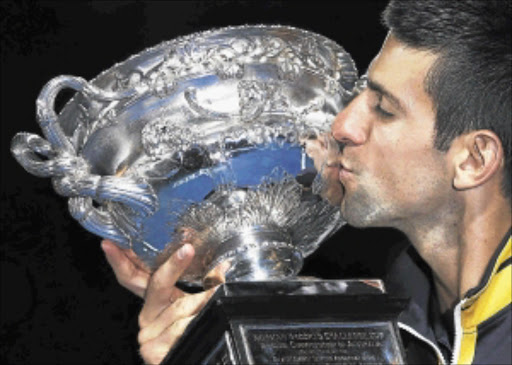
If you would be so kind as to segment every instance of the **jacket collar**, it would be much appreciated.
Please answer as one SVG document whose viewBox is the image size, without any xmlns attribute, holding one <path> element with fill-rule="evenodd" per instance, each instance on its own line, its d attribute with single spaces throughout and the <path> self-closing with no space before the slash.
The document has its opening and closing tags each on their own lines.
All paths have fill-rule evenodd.
<svg viewBox="0 0 512 365">
<path fill-rule="evenodd" d="M 428 266 L 421 258 L 412 246 L 408 246 L 397 258 L 388 273 L 386 281 L 386 285 L 387 291 L 394 295 L 411 299 L 403 312 L 399 315 L 398 322 L 402 323 L 412 328 L 424 337 L 433 343 L 437 343 L 436 337 L 429 320 L 429 310 L 432 301 L 431 299 L 434 293 L 431 278 L 431 272 Z"/>
<path fill-rule="evenodd" d="M 387 274 L 386 287 L 391 294 L 402 297 L 410 298 L 410 302 L 404 311 L 400 315 L 397 321 L 412 328 L 433 343 L 442 343 L 446 348 L 451 349 L 450 340 L 446 329 L 441 322 L 441 316 L 436 301 L 436 293 L 433 287 L 432 271 L 410 244 L 400 253 Z M 468 291 L 465 297 L 473 296 L 482 291 L 490 280 L 500 257 L 511 235 L 512 228 L 505 236 L 490 261 L 478 286 Z"/>
<path fill-rule="evenodd" d="M 503 259 L 507 259 L 507 257 L 503 257 L 504 250 L 511 236 L 512 232 L 512 227 L 504 237 L 501 242 L 497 249 L 493 255 L 487 266 L 483 276 L 479 284 L 475 287 L 469 290 L 466 293 L 464 297 L 469 298 L 476 295 L 482 291 L 486 287 L 494 273 L 499 270 L 502 263 Z"/>
</svg>

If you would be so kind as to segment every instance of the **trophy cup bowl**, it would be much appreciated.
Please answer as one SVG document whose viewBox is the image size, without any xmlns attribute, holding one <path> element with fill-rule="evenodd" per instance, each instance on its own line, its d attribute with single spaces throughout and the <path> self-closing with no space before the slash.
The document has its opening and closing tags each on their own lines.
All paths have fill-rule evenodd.
<svg viewBox="0 0 512 365">
<path fill-rule="evenodd" d="M 225 284 L 220 286 L 165 359 L 163 363 L 301 363 L 305 364 L 346 363 L 403 363 L 403 350 L 395 321 L 405 302 L 388 297 L 380 280 L 295 280 L 304 260 L 320 243 L 343 224 L 338 208 L 321 198 L 325 184 L 301 144 L 326 132 L 337 113 L 358 89 L 356 68 L 349 54 L 338 44 L 318 34 L 291 27 L 262 25 L 223 28 L 181 37 L 145 50 L 110 68 L 89 82 L 74 76 L 57 76 L 44 86 L 37 101 L 37 117 L 45 138 L 22 132 L 13 137 L 11 148 L 14 157 L 30 174 L 51 178 L 56 192 L 69 198 L 69 212 L 86 230 L 133 250 L 146 269 L 153 271 L 185 242 L 193 244 L 196 256 L 179 281 L 188 286 L 207 286 L 211 273 L 226 267 Z M 55 97 L 65 87 L 78 91 L 57 116 L 54 109 Z"/>
<path fill-rule="evenodd" d="M 193 243 L 197 255 L 180 280 L 186 284 L 201 285 L 208 273 L 221 263 L 229 261 L 230 267 L 226 274 L 226 281 L 271 280 L 293 277 L 301 268 L 303 258 L 313 252 L 324 239 L 343 224 L 338 211 L 319 196 L 312 162 L 298 141 L 328 131 L 331 122 L 349 96 L 357 78 L 357 71 L 349 54 L 338 44 L 320 35 L 292 27 L 259 25 L 222 28 L 177 38 L 145 50 L 110 68 L 89 82 L 75 76 L 58 76 L 45 85 L 37 99 L 37 117 L 45 139 L 33 134 L 19 133 L 13 138 L 11 149 L 15 158 L 29 172 L 40 177 L 51 177 L 56 192 L 69 198 L 69 212 L 86 230 L 133 250 L 147 270 L 154 270 L 185 242 Z M 78 91 L 58 115 L 54 109 L 55 97 L 65 87 Z"/>
</svg>

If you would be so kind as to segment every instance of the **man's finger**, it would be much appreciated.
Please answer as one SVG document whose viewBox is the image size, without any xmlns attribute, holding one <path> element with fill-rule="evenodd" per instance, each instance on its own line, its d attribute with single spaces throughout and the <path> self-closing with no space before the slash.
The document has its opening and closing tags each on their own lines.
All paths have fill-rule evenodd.
<svg viewBox="0 0 512 365">
<path fill-rule="evenodd" d="M 125 252 L 111 241 L 107 240 L 103 240 L 101 244 L 102 249 L 104 252 L 107 260 L 112 268 L 117 279 L 121 285 L 140 297 L 143 297 L 149 282 L 150 275 L 135 264 Z"/>
<path fill-rule="evenodd" d="M 139 325 L 143 328 L 153 321 L 159 315 L 161 311 L 168 307 L 168 305 L 183 295 L 181 291 L 175 287 L 176 282 L 192 261 L 194 254 L 194 250 L 192 244 L 185 244 L 176 252 L 163 264 L 155 272 L 150 278 L 143 308 L 139 316 Z"/>
<path fill-rule="evenodd" d="M 140 353 L 146 364 L 160 364 L 179 338 L 180 338 L 189 324 L 196 316 L 189 316 L 191 317 L 184 318 L 176 322 L 170 326 L 158 337 L 143 344 L 140 348 Z"/>
<path fill-rule="evenodd" d="M 319 172 L 327 157 L 327 151 L 328 153 L 327 147 L 324 141 L 325 138 L 322 136 L 317 137 L 319 138 L 313 139 L 308 139 L 303 142 L 306 154 L 313 160 L 314 164 L 316 170 Z"/>
<path fill-rule="evenodd" d="M 139 344 L 142 345 L 148 341 L 152 340 L 160 335 L 165 329 L 181 319 L 195 315 L 203 308 L 211 297 L 215 292 L 217 288 L 211 288 L 213 289 L 184 297 L 177 300 L 157 316 L 154 321 L 140 331 L 138 338 Z"/>
</svg>

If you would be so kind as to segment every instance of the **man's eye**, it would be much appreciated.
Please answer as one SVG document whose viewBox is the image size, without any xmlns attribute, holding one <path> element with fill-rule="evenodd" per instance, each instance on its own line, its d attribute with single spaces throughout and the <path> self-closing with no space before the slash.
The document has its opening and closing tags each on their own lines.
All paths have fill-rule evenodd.
<svg viewBox="0 0 512 365">
<path fill-rule="evenodd" d="M 373 108 L 374 110 L 379 116 L 380 117 L 384 119 L 389 119 L 393 117 L 394 115 L 386 110 L 382 108 L 382 95 L 378 95 L 378 101 Z"/>
<path fill-rule="evenodd" d="M 394 115 L 391 113 L 383 109 L 382 108 L 380 104 L 380 103 L 374 107 L 374 111 L 382 117 L 388 119 L 393 117 Z"/>
</svg>

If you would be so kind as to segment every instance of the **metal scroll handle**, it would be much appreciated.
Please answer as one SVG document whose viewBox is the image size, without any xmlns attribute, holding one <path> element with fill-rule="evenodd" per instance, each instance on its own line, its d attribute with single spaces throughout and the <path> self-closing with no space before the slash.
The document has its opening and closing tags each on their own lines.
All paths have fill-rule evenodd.
<svg viewBox="0 0 512 365">
<path fill-rule="evenodd" d="M 125 245 L 129 245 L 129 239 L 116 225 L 110 213 L 103 206 L 95 207 L 94 201 L 99 203 L 110 201 L 127 205 L 134 211 L 142 215 L 150 215 L 156 211 L 158 202 L 151 185 L 142 179 L 136 179 L 128 177 L 106 176 L 91 174 L 87 161 L 77 154 L 76 148 L 63 131 L 57 121 L 58 117 L 54 110 L 55 99 L 59 92 L 67 87 L 83 93 L 86 97 L 101 101 L 110 101 L 119 100 L 135 96 L 139 93 L 134 89 L 117 92 L 110 92 L 102 90 L 92 85 L 82 78 L 64 75 L 52 79 L 45 85 L 40 93 L 36 103 L 38 120 L 46 140 L 35 134 L 19 133 L 14 136 L 11 143 L 11 151 L 16 159 L 27 172 L 40 177 L 51 177 L 56 192 L 64 196 L 70 197 L 68 204 L 71 215 L 87 230 L 102 237 L 111 239 Z"/>
</svg>

